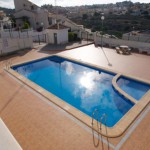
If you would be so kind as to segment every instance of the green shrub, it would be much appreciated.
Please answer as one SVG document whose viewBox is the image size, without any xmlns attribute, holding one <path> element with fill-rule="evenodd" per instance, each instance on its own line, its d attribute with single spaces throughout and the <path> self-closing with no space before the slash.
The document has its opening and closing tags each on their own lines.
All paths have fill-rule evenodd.
<svg viewBox="0 0 150 150">
<path fill-rule="evenodd" d="M 26 22 L 24 22 L 23 29 L 29 29 L 30 27 L 28 23 Z"/>
<path fill-rule="evenodd" d="M 77 33 L 74 33 L 74 41 L 77 41 L 78 37 Z"/>
<path fill-rule="evenodd" d="M 68 32 L 68 38 L 69 42 L 74 40 L 74 33 L 72 32 Z"/>
</svg>

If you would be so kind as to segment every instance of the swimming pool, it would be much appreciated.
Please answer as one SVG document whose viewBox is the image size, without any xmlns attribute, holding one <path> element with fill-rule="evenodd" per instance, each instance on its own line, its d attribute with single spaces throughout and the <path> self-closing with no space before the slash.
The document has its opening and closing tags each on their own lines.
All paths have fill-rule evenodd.
<svg viewBox="0 0 150 150">
<path fill-rule="evenodd" d="M 115 75 L 111 73 L 93 68 L 73 62 L 57 56 L 54 56 L 36 61 L 13 67 L 13 69 L 35 83 L 39 85 L 48 91 L 52 93 L 79 110 L 91 117 L 94 110 L 98 109 L 100 113 L 99 119 L 104 113 L 107 115 L 107 119 L 106 124 L 108 127 L 112 127 L 131 109 L 134 105 L 131 101 L 127 100 L 127 99 L 116 92 L 112 85 L 112 80 Z M 133 81 L 128 80 L 131 82 Z M 120 86 L 120 81 L 119 84 Z"/>
<path fill-rule="evenodd" d="M 6 71 L 30 87 L 61 108 L 93 129 L 102 134 L 109 137 L 115 137 L 121 135 L 130 125 L 149 102 L 150 90 L 147 91 L 147 89 L 140 94 L 142 98 L 139 100 L 127 95 L 131 95 L 128 91 L 130 91 L 130 85 L 128 90 L 128 84 L 123 84 L 129 82 L 130 82 L 131 86 L 133 82 L 138 83 L 138 86 L 146 86 L 150 87 L 150 82 L 145 80 L 136 78 L 132 76 L 126 75 L 121 74 L 112 70 L 93 65 L 86 62 L 80 61 L 76 59 L 59 56 L 55 55 L 37 60 L 33 60 L 29 62 L 25 62 L 21 64 L 17 64 L 12 66 L 8 69 Z M 107 116 L 106 126 L 104 125 L 103 119 L 102 121 L 101 132 L 96 126 L 91 124 L 92 119 L 91 118 L 93 111 L 98 109 L 99 113 L 98 120 L 105 113 Z M 135 95 L 140 92 L 135 89 L 134 94 Z M 125 93 L 124 90 L 123 86 L 127 87 L 127 91 Z M 106 131 L 106 127 L 107 125 L 107 132 Z"/>
</svg>

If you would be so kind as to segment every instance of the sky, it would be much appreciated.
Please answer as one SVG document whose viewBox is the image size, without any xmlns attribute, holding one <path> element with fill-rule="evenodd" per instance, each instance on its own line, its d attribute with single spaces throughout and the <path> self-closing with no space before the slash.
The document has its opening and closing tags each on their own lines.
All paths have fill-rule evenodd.
<svg viewBox="0 0 150 150">
<path fill-rule="evenodd" d="M 57 5 L 62 6 L 76 6 L 85 5 L 100 4 L 114 3 L 119 2 L 126 1 L 124 0 L 56 0 L 57 4 Z M 14 8 L 14 3 L 13 1 L 15 0 L 0 0 L 0 7 L 10 8 Z M 44 4 L 50 4 L 54 5 L 55 4 L 55 0 L 28 0 L 34 3 L 39 6 L 43 5 Z M 130 0 L 133 2 L 148 3 L 150 3 L 150 0 Z"/>
</svg>

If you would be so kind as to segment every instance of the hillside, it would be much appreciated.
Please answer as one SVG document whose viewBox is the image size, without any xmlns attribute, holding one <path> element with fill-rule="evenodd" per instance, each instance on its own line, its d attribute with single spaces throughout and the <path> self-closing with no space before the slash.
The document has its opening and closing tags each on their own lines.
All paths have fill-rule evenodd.
<svg viewBox="0 0 150 150">
<path fill-rule="evenodd" d="M 13 15 L 15 13 L 15 9 L 11 9 L 0 7 L 0 11 L 4 11 L 8 17 L 9 14 Z"/>
<path fill-rule="evenodd" d="M 150 16 L 132 16 L 128 14 L 124 15 L 119 15 L 108 14 L 110 15 L 105 15 L 105 19 L 103 23 L 103 29 L 104 33 L 111 34 L 113 34 L 117 36 L 117 37 L 121 37 L 123 33 L 125 33 L 129 32 L 133 30 L 146 30 L 150 29 Z M 93 32 L 102 30 L 102 27 L 101 14 L 96 14 L 93 16 L 92 16 L 85 15 L 83 17 L 69 18 L 73 21 L 78 24 L 82 24 L 87 28 L 92 29 Z"/>
</svg>

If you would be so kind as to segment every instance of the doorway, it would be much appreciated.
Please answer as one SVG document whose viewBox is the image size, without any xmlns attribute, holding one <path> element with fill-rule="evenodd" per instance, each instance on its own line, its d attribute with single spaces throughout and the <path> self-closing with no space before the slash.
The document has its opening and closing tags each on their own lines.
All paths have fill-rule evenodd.
<svg viewBox="0 0 150 150">
<path fill-rule="evenodd" d="M 54 33 L 54 44 L 57 44 L 57 33 Z"/>
</svg>

